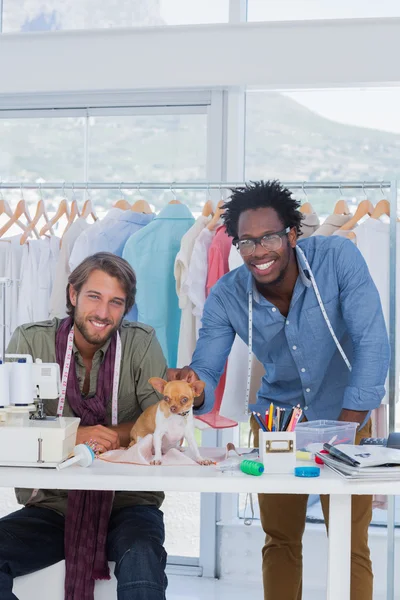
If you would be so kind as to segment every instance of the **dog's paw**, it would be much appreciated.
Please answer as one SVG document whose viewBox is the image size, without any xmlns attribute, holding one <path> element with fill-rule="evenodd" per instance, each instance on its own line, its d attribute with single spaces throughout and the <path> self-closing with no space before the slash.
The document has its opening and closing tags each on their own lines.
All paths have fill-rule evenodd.
<svg viewBox="0 0 400 600">
<path fill-rule="evenodd" d="M 157 459 L 153 459 L 150 463 L 150 465 L 155 465 L 155 466 L 163 464 L 162 463 L 162 461 Z"/>
<path fill-rule="evenodd" d="M 198 458 L 196 462 L 201 465 L 208 466 L 212 464 L 214 464 L 212 460 L 208 459 L 205 459 L 201 457 L 199 458 Z"/>
</svg>

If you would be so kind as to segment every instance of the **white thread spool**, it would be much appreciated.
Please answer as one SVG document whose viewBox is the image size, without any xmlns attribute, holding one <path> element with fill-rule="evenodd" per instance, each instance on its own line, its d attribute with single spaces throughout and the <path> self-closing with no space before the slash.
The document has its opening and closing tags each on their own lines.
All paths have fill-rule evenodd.
<svg viewBox="0 0 400 600">
<path fill-rule="evenodd" d="M 83 467 L 87 467 L 91 465 L 95 459 L 95 455 L 93 451 L 90 447 L 85 444 L 80 444 L 75 446 L 74 451 L 74 456 L 57 465 L 57 470 L 61 470 L 70 466 L 76 463 Z"/>
<path fill-rule="evenodd" d="M 11 369 L 10 403 L 15 406 L 25 406 L 32 405 L 34 397 L 33 382 L 33 364 L 26 362 L 26 359 L 18 359 L 18 362 L 13 362 Z"/>
<path fill-rule="evenodd" d="M 3 363 L 0 359 L 0 409 L 5 407 L 10 404 L 10 374 L 9 363 Z"/>
</svg>

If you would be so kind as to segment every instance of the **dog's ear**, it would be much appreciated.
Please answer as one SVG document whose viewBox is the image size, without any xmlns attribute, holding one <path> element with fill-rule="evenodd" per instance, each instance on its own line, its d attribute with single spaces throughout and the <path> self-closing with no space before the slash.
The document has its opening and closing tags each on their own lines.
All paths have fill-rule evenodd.
<svg viewBox="0 0 400 600">
<path fill-rule="evenodd" d="M 196 397 L 200 396 L 203 392 L 205 387 L 205 382 L 200 380 L 198 380 L 191 383 L 189 384 L 192 389 L 194 393 L 195 398 Z"/>
<path fill-rule="evenodd" d="M 164 390 L 167 383 L 168 382 L 164 380 L 161 378 L 157 377 L 153 377 L 148 380 L 154 389 L 162 395 L 164 394 Z"/>
</svg>

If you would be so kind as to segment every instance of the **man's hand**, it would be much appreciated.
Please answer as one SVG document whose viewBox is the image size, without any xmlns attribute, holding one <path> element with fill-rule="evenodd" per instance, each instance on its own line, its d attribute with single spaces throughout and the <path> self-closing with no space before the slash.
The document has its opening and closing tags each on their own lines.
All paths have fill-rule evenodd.
<svg viewBox="0 0 400 600">
<path fill-rule="evenodd" d="M 118 432 L 102 425 L 96 425 L 94 426 L 82 426 L 78 427 L 76 440 L 76 444 L 83 444 L 90 441 L 97 443 L 99 452 L 103 453 L 103 452 L 120 448 L 120 441 Z"/>
<path fill-rule="evenodd" d="M 369 411 L 357 411 L 346 409 L 342 409 L 342 410 L 339 416 L 339 421 L 355 422 L 359 424 L 360 427 L 363 423 L 368 412 Z"/>
<path fill-rule="evenodd" d="M 167 369 L 167 380 L 170 381 L 179 380 L 188 382 L 189 384 L 199 380 L 200 379 L 194 370 L 187 366 L 180 369 L 172 369 L 174 368 Z M 201 395 L 195 398 L 193 404 L 194 408 L 198 408 L 202 406 L 204 402 L 205 397 L 204 390 Z"/>
<path fill-rule="evenodd" d="M 199 380 L 198 375 L 190 367 L 186 366 L 180 369 L 175 368 L 171 368 L 167 369 L 167 380 L 172 381 L 176 380 L 187 381 L 188 383 L 192 383 L 195 381 Z"/>
</svg>

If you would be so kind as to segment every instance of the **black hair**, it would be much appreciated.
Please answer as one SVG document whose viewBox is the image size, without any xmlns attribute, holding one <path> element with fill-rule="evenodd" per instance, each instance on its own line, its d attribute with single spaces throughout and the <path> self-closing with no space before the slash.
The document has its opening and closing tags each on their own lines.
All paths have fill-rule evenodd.
<svg viewBox="0 0 400 600">
<path fill-rule="evenodd" d="M 295 228 L 298 236 L 302 235 L 300 227 L 303 216 L 299 209 L 301 203 L 292 197 L 292 192 L 283 186 L 276 180 L 266 182 L 262 181 L 251 181 L 243 186 L 231 190 L 232 194 L 230 198 L 223 206 L 224 212 L 222 216 L 228 235 L 237 240 L 238 234 L 238 223 L 241 213 L 248 210 L 255 210 L 261 208 L 271 208 L 275 210 L 285 227 Z"/>
</svg>

